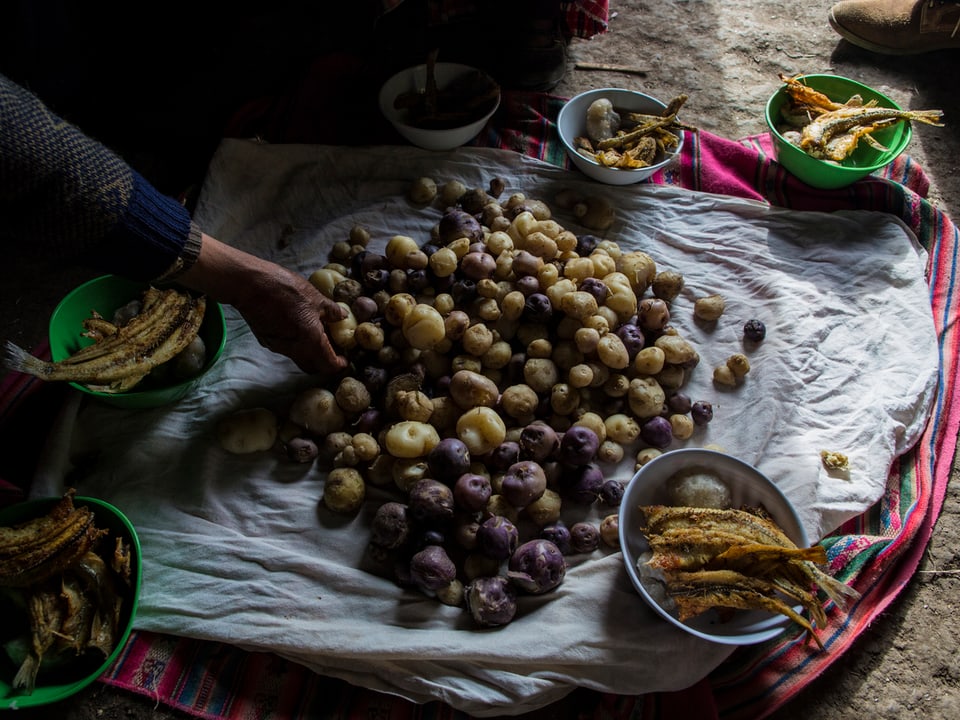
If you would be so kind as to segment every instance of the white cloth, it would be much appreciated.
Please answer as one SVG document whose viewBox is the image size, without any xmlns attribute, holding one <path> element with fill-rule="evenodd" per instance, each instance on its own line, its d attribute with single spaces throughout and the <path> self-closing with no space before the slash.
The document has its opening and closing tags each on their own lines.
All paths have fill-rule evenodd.
<svg viewBox="0 0 960 720">
<path fill-rule="evenodd" d="M 732 198 L 651 185 L 611 187 L 507 151 L 468 149 L 438 154 L 410 148 L 348 148 L 264 145 L 225 140 L 211 165 L 195 217 L 209 234 L 308 274 L 325 263 L 328 249 L 358 223 L 368 228 L 378 248 L 393 234 L 407 234 L 425 243 L 441 209 L 410 206 L 404 195 L 411 181 L 420 175 L 485 188 L 494 176 L 506 179 L 507 193 L 521 192 L 551 203 L 561 187 L 609 196 L 617 205 L 617 222 L 605 235 L 627 249 L 643 248 L 664 268 L 682 272 L 686 287 L 673 304 L 673 322 L 702 357 L 686 388 L 691 397 L 714 403 L 714 421 L 681 445 L 717 444 L 763 470 L 793 502 L 812 541 L 882 498 L 891 462 L 915 443 L 927 419 L 938 376 L 938 350 L 924 275 L 925 255 L 908 229 L 892 215 L 871 212 L 799 213 Z M 324 476 L 270 453 L 233 456 L 220 449 L 214 432 L 219 418 L 244 407 L 267 406 L 282 414 L 295 391 L 320 382 L 260 347 L 234 310 L 227 307 L 229 340 L 225 354 L 201 389 L 175 406 L 138 412 L 85 403 L 73 426 L 72 459 L 81 471 L 70 478 L 80 492 L 110 500 L 131 517 L 143 546 L 144 578 L 137 628 L 273 651 L 325 674 L 418 701 L 441 700 L 474 715 L 518 714 L 544 706 L 580 686 L 624 694 L 681 689 L 699 680 L 727 657 L 732 648 L 695 639 L 654 616 L 630 585 L 619 553 L 609 548 L 571 557 L 565 583 L 550 595 L 523 598 L 516 621 L 500 629 L 476 630 L 465 611 L 399 588 L 364 560 L 370 517 L 389 492 L 374 488 L 356 518 L 334 517 L 319 505 Z M 752 368 L 743 385 L 728 391 L 713 386 L 712 369 L 742 347 L 742 325 L 753 317 L 767 324 L 766 340 L 747 352 Z M 713 292 L 726 297 L 726 311 L 713 328 L 693 322 L 693 300 Z M 852 464 L 848 479 L 828 475 L 818 457 L 822 448 L 846 453 Z M 634 465 L 630 457 L 608 474 L 627 481 Z M 556 209 L 560 224 L 582 234 L 572 218 Z M 611 511 L 597 506 L 587 517 L 597 520 Z M 585 513 L 570 509 L 570 522 Z"/>
</svg>

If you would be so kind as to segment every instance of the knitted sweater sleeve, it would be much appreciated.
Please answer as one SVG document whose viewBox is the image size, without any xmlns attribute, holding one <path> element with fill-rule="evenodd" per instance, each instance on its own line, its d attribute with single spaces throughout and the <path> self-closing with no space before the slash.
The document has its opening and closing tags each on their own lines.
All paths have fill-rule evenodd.
<svg viewBox="0 0 960 720">
<path fill-rule="evenodd" d="M 199 254 L 200 234 L 183 205 L 159 192 L 116 154 L 52 112 L 34 95 L 0 74 L 0 232 L 25 250 L 42 252 L 52 257 L 86 264 L 100 271 L 114 273 L 140 280 L 149 280 L 189 267 Z"/>
</svg>

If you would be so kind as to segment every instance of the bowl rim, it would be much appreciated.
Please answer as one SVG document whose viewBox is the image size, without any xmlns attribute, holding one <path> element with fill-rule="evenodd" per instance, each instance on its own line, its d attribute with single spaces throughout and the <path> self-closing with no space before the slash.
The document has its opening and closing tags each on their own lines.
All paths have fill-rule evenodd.
<svg viewBox="0 0 960 720">
<path fill-rule="evenodd" d="M 109 393 L 93 390 L 81 383 L 70 381 L 67 385 L 89 396 L 113 403 L 121 402 L 136 407 L 136 403 L 146 401 L 158 394 L 178 394 L 186 391 L 216 364 L 224 352 L 227 338 L 227 329 L 225 313 L 222 305 L 218 302 L 212 302 L 208 300 L 207 307 L 203 323 L 208 322 L 210 310 L 215 309 L 216 318 L 212 320 L 220 337 L 217 347 L 210 351 L 202 369 L 196 376 L 184 379 L 176 383 L 148 389 L 117 393 Z M 135 288 L 145 288 L 151 285 L 151 281 L 138 281 L 114 274 L 103 274 L 88 280 L 74 287 L 57 303 L 48 320 L 48 337 L 54 334 L 54 326 L 59 315 L 64 312 L 75 295 L 93 286 L 107 282 L 121 282 Z M 53 346 L 51 342 L 51 355 L 54 361 L 64 359 L 54 356 Z"/>
<path fill-rule="evenodd" d="M 904 123 L 898 150 L 892 148 L 887 152 L 880 155 L 881 160 L 865 165 L 852 166 L 841 164 L 834 164 L 812 156 L 799 148 L 796 149 L 806 157 L 831 171 L 844 175 L 856 175 L 858 179 L 886 166 L 905 151 L 912 138 L 912 123 Z M 848 84 L 855 90 L 864 90 L 877 97 L 891 109 L 904 110 L 899 104 L 882 92 L 861 82 L 845 76 L 826 73 L 799 74 L 796 79 L 835 80 Z M 776 140 L 785 145 L 795 148 L 779 131 L 772 117 L 773 107 L 786 93 L 786 83 L 781 83 L 768 99 L 765 106 L 764 117 L 769 130 Z"/>
<path fill-rule="evenodd" d="M 710 461 L 728 463 L 746 476 L 758 482 L 763 494 L 768 494 L 777 499 L 787 516 L 786 521 L 768 507 L 783 531 L 799 546 L 810 545 L 807 535 L 794 506 L 773 481 L 755 466 L 727 452 L 705 448 L 679 448 L 662 453 L 638 469 L 626 486 L 618 517 L 618 534 L 624 566 L 633 587 L 651 609 L 660 617 L 676 627 L 703 640 L 725 645 L 748 645 L 764 642 L 779 636 L 790 622 L 789 618 L 760 610 L 739 610 L 740 618 L 748 620 L 757 619 L 739 634 L 714 634 L 705 629 L 710 623 L 707 613 L 682 622 L 656 601 L 643 586 L 636 568 L 637 557 L 633 552 L 634 545 L 645 544 L 633 522 L 635 509 L 631 507 L 632 497 L 640 477 L 661 465 L 681 462 L 687 457 L 687 465 L 698 466 L 706 464 Z"/>
<path fill-rule="evenodd" d="M 76 494 L 73 498 L 74 506 L 90 506 L 98 516 L 108 515 L 126 532 L 130 545 L 132 564 L 131 588 L 132 592 L 126 622 L 113 650 L 100 665 L 81 678 L 44 687 L 39 685 L 31 695 L 9 694 L 13 687 L 4 679 L 0 694 L 0 709 L 18 709 L 41 706 L 62 701 L 74 695 L 94 682 L 104 674 L 122 653 L 134 627 L 140 600 L 143 576 L 142 547 L 136 530 L 129 518 L 113 504 L 102 499 Z M 21 522 L 37 516 L 51 507 L 60 500 L 62 495 L 24 500 L 0 509 L 0 523 Z"/>
<path fill-rule="evenodd" d="M 603 171 L 634 173 L 652 173 L 668 164 L 680 155 L 685 141 L 685 130 L 678 131 L 678 143 L 676 148 L 670 151 L 665 151 L 663 160 L 642 168 L 613 168 L 605 166 L 594 160 L 579 153 L 562 131 L 563 120 L 568 114 L 573 112 L 572 106 L 575 101 L 583 101 L 592 96 L 600 96 L 611 93 L 617 93 L 627 96 L 642 98 L 651 101 L 665 110 L 669 106 L 658 98 L 643 92 L 626 88 L 612 87 L 603 87 L 588 90 L 578 93 L 563 103 L 557 117 L 557 133 L 563 146 L 574 161 L 581 160 L 585 164 Z"/>
</svg>

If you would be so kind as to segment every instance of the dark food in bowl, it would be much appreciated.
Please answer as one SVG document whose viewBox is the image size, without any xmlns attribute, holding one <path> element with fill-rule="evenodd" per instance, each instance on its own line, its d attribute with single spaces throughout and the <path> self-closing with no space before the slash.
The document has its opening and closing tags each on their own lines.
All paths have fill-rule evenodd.
<svg viewBox="0 0 960 720">
<path fill-rule="evenodd" d="M 432 54 L 426 64 L 427 76 L 425 89 L 400 93 L 394 100 L 394 108 L 404 112 L 404 122 L 413 127 L 424 129 L 451 129 L 463 126 L 479 120 L 489 113 L 499 100 L 500 86 L 489 76 L 478 70 L 472 70 L 455 78 L 442 87 L 438 87 L 435 74 L 435 58 Z"/>
</svg>

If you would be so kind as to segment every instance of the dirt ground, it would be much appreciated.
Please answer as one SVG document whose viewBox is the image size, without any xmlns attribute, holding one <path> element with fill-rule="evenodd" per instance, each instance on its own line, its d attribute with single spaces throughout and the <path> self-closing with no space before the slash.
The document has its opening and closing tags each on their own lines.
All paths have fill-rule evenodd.
<svg viewBox="0 0 960 720">
<path fill-rule="evenodd" d="M 881 57 L 845 44 L 831 29 L 826 21 L 830 0 L 804 4 L 773 3 L 768 0 L 677 0 L 667 3 L 644 0 L 610 0 L 610 32 L 587 41 L 572 41 L 567 75 L 554 92 L 565 97 L 593 87 L 615 86 L 637 89 L 665 99 L 683 92 L 690 95 L 682 115 L 684 122 L 726 137 L 737 138 L 766 131 L 763 116 L 765 101 L 778 84 L 778 73 L 827 72 L 851 77 L 879 89 L 907 108 L 943 108 L 947 128 L 916 127 L 909 153 L 918 160 L 931 179 L 930 199 L 955 219 L 960 211 L 960 122 L 960 94 L 956 93 L 960 53 L 947 51 L 906 58 Z M 832 668 L 772 717 L 778 720 L 813 717 L 823 720 L 854 718 L 960 717 L 960 667 L 956 664 L 957 640 L 960 635 L 960 513 L 956 480 L 948 490 L 944 508 L 918 573 L 887 611 Z M 0 271 L 5 320 L 0 328 L 4 336 L 27 342 L 41 338 L 43 320 L 68 284 L 43 290 L 24 278 L 23 267 L 12 264 Z M 96 684 L 55 711 L 64 720 L 172 720 L 185 717 L 150 700 L 127 695 Z M 613 72 L 579 68 L 580 63 L 606 63 L 629 67 L 640 72 Z M 27 718 L 53 717 L 46 711 L 21 713 Z"/>
</svg>

